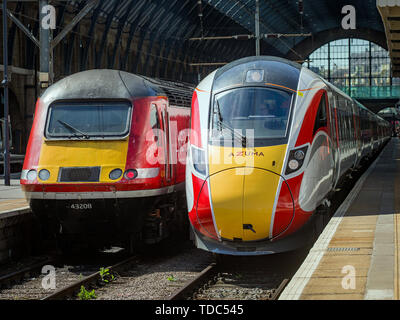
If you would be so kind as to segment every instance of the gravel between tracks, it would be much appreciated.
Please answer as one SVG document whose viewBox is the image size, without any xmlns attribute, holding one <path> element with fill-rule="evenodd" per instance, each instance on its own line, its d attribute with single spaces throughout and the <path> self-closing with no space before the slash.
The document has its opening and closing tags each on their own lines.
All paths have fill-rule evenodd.
<svg viewBox="0 0 400 320">
<path fill-rule="evenodd" d="M 98 300 L 153 300 L 166 299 L 179 287 L 184 283 L 194 277 L 205 267 L 212 262 L 212 255 L 202 250 L 191 248 L 176 256 L 164 258 L 162 257 L 152 259 L 148 262 L 143 261 L 127 270 L 120 273 L 117 279 L 103 287 L 95 289 Z"/>
<path fill-rule="evenodd" d="M 47 275 L 43 274 L 27 278 L 21 283 L 12 285 L 8 288 L 3 288 L 0 292 L 0 300 L 35 300 L 40 299 L 52 293 L 57 289 L 67 286 L 78 280 L 82 277 L 89 275 L 94 272 L 98 271 L 99 268 L 83 266 L 64 266 L 55 268 L 56 280 L 56 289 L 44 289 L 42 285 L 42 280 Z"/>
</svg>

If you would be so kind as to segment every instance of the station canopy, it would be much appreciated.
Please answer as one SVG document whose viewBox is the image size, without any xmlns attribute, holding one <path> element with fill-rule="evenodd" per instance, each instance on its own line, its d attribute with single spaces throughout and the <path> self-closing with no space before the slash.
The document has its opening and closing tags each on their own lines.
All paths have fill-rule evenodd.
<svg viewBox="0 0 400 320">
<path fill-rule="evenodd" d="M 101 10 L 100 15 L 108 16 L 113 15 L 113 20 L 126 25 L 137 24 L 150 30 L 161 37 L 179 37 L 179 39 L 188 39 L 193 37 L 234 35 L 241 34 L 255 34 L 255 22 L 256 0 L 131 0 L 127 1 L 117 0 L 100 1 L 99 5 L 92 10 Z M 299 43 L 307 38 L 300 36 L 287 37 L 282 35 L 310 34 L 314 37 L 320 33 L 329 30 L 340 30 L 343 17 L 342 9 L 347 5 L 355 6 L 357 24 L 355 32 L 362 30 L 369 30 L 381 33 L 385 31 L 377 6 L 376 0 L 329 0 L 325 1 L 317 0 L 259 0 L 260 16 L 260 34 L 271 36 L 262 40 L 262 54 L 275 55 L 285 57 Z M 68 1 L 77 8 L 82 7 L 86 1 Z M 211 45 L 213 41 L 204 41 L 204 46 Z M 281 36 L 273 38 L 272 34 Z"/>
</svg>

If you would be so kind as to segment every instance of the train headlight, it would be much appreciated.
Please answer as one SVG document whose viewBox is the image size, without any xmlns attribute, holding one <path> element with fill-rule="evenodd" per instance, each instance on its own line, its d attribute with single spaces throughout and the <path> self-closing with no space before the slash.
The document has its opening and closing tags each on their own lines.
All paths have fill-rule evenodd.
<svg viewBox="0 0 400 320">
<path fill-rule="evenodd" d="M 294 157 L 295 159 L 299 161 L 304 160 L 305 156 L 305 154 L 303 150 L 297 150 L 296 152 L 295 150 Z"/>
<path fill-rule="evenodd" d="M 32 181 L 36 180 L 37 176 L 37 171 L 33 169 L 31 170 L 29 170 L 27 174 L 27 180 Z"/>
<path fill-rule="evenodd" d="M 306 155 L 308 147 L 308 146 L 296 149 L 290 151 L 289 156 L 288 162 L 285 174 L 287 175 L 295 172 L 300 169 L 303 165 Z"/>
<path fill-rule="evenodd" d="M 109 175 L 109 178 L 112 180 L 116 180 L 120 178 L 123 173 L 123 171 L 122 170 L 117 168 L 117 169 L 112 170 Z"/>
<path fill-rule="evenodd" d="M 193 165 L 195 170 L 201 174 L 204 175 L 206 174 L 205 153 L 206 152 L 202 149 L 195 147 L 192 146 L 191 151 Z"/>
<path fill-rule="evenodd" d="M 50 177 L 50 173 L 47 169 L 43 169 L 39 171 L 39 178 L 43 181 L 45 181 L 49 179 Z"/>
<path fill-rule="evenodd" d="M 264 81 L 264 70 L 260 69 L 258 70 L 248 70 L 246 76 L 246 82 L 251 83 L 259 83 Z"/>
<path fill-rule="evenodd" d="M 138 175 L 138 174 L 137 170 L 133 169 L 128 169 L 130 170 L 126 170 L 124 174 L 125 179 L 130 180 L 131 180 L 135 179 Z"/>
<path fill-rule="evenodd" d="M 298 169 L 299 167 L 299 162 L 297 160 L 293 159 L 289 161 L 288 166 L 290 169 L 294 171 Z"/>
</svg>

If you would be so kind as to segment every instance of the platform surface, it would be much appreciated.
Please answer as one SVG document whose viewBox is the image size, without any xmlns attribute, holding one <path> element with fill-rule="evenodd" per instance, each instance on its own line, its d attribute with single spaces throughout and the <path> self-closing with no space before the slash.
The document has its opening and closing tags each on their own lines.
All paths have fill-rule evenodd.
<svg viewBox="0 0 400 320">
<path fill-rule="evenodd" d="M 298 300 L 323 300 L 327 299 L 344 300 L 386 300 L 399 299 L 399 285 L 400 197 L 400 139 L 392 138 L 375 161 L 359 180 L 346 199 L 338 209 L 312 248 L 301 267 L 292 279 L 280 297 L 281 300 L 293 299 Z"/>
<path fill-rule="evenodd" d="M 4 217 L 5 213 L 16 212 L 20 212 L 18 211 L 25 212 L 29 208 L 28 204 L 21 189 L 19 180 L 13 178 L 10 182 L 10 186 L 4 186 L 4 180 L 0 180 L 0 218 Z"/>
</svg>

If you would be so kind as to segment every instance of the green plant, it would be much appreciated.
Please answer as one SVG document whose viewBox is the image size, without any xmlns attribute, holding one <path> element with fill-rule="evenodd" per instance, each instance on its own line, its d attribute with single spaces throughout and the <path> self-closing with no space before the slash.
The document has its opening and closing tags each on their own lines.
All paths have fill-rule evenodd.
<svg viewBox="0 0 400 320">
<path fill-rule="evenodd" d="M 172 275 L 168 277 L 167 280 L 170 281 L 176 281 L 175 277 Z"/>
<path fill-rule="evenodd" d="M 87 289 L 83 286 L 81 286 L 80 292 L 78 294 L 78 298 L 81 300 L 90 300 L 95 299 L 97 298 L 95 294 L 95 290 L 94 289 L 91 291 L 85 290 Z"/>
<path fill-rule="evenodd" d="M 109 283 L 109 282 L 114 280 L 115 278 L 116 277 L 112 274 L 111 274 L 109 269 L 107 268 L 101 267 L 99 272 L 101 279 L 104 283 Z"/>
</svg>

